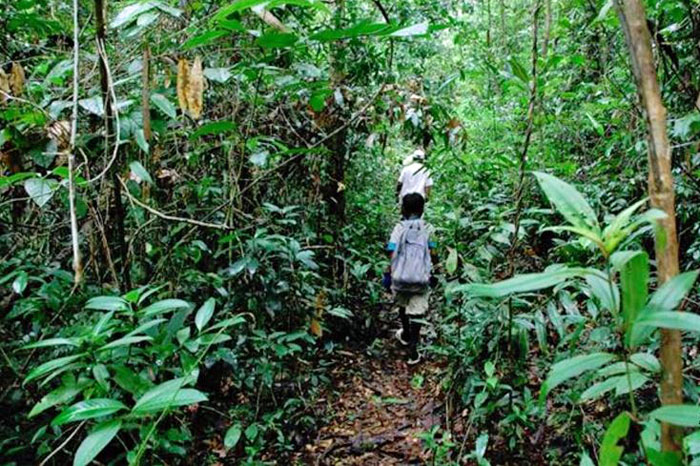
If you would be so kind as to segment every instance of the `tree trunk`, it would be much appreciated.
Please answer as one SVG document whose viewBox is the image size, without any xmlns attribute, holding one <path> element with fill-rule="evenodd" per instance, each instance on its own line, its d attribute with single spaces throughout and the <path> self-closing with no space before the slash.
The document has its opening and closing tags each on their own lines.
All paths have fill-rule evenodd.
<svg viewBox="0 0 700 466">
<path fill-rule="evenodd" d="M 98 53 L 99 59 L 100 81 L 105 123 L 105 153 L 109 155 L 110 140 L 115 137 L 114 124 L 114 109 L 110 89 L 110 80 L 109 71 L 106 59 L 106 4 L 105 0 L 95 0 L 96 36 L 98 51 L 101 49 L 103 53 Z M 121 194 L 121 184 L 119 178 L 119 174 L 121 166 L 121 156 L 117 156 L 113 168 L 111 166 L 113 190 L 113 204 L 110 208 L 109 219 L 110 227 L 108 231 L 110 246 L 117 246 L 119 253 L 122 276 L 122 288 L 130 289 L 130 279 L 128 270 L 126 266 L 127 251 L 124 220 L 125 214 Z"/>
<path fill-rule="evenodd" d="M 615 0 L 615 4 L 629 50 L 632 70 L 635 78 L 639 96 L 645 112 L 648 131 L 648 162 L 649 166 L 648 187 L 652 206 L 665 212 L 668 216 L 661 221 L 656 235 L 655 250 L 658 272 L 658 280 L 661 285 L 677 274 L 679 270 L 673 179 L 671 169 L 671 151 L 668 140 L 666 125 L 666 110 L 662 101 L 653 57 L 650 33 L 647 26 L 644 8 L 641 0 Z M 682 404 L 682 373 L 681 340 L 679 331 L 662 329 L 660 354 L 663 373 L 661 384 L 661 401 L 663 405 Z M 671 425 L 663 423 L 662 428 L 662 450 L 667 451 L 680 451 L 682 430 Z"/>
</svg>

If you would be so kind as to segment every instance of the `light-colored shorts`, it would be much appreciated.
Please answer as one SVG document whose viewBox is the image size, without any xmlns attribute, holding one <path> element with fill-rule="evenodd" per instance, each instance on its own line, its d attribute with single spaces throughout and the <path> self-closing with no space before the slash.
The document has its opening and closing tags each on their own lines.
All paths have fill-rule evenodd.
<svg viewBox="0 0 700 466">
<path fill-rule="evenodd" d="M 429 293 L 424 293 L 396 292 L 395 299 L 396 306 L 405 307 L 407 315 L 417 316 L 421 316 L 427 313 L 429 306 Z"/>
</svg>

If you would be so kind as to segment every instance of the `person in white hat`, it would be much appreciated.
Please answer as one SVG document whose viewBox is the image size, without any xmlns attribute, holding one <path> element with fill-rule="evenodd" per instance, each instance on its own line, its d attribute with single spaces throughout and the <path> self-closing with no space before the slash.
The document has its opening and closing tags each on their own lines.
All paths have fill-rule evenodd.
<svg viewBox="0 0 700 466">
<path fill-rule="evenodd" d="M 422 149 L 416 149 L 411 156 L 413 161 L 402 169 L 398 179 L 397 190 L 399 204 L 405 196 L 412 193 L 419 193 L 427 202 L 433 182 L 430 172 L 424 165 L 425 153 Z"/>
</svg>

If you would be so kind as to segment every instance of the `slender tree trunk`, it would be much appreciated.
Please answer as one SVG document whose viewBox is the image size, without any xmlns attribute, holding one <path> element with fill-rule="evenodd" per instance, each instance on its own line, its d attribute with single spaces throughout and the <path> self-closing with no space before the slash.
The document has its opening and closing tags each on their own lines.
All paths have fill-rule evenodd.
<svg viewBox="0 0 700 466">
<path fill-rule="evenodd" d="M 79 4 L 78 0 L 73 0 L 73 38 L 74 42 L 73 67 L 73 88 L 72 109 L 69 152 L 68 157 L 68 177 L 69 209 L 73 258 L 74 281 L 77 285 L 82 282 L 83 271 L 79 246 L 79 236 L 77 220 L 75 197 L 75 181 L 74 177 L 75 161 L 75 151 L 77 130 L 78 112 L 79 76 L 79 24 L 78 20 L 79 8 Z"/>
<path fill-rule="evenodd" d="M 678 274 L 679 268 L 673 180 L 671 169 L 671 151 L 668 140 L 666 124 L 666 110 L 662 101 L 653 56 L 650 33 L 648 29 L 644 7 L 640 0 L 615 0 L 615 5 L 630 53 L 631 66 L 636 82 L 641 103 L 645 111 L 648 133 L 648 162 L 649 166 L 648 187 L 652 206 L 662 210 L 667 214 L 666 218 L 660 221 L 660 228 L 656 235 L 655 255 L 657 263 L 659 283 L 663 283 Z M 663 405 L 682 404 L 682 374 L 681 339 L 679 331 L 662 329 L 660 354 L 663 373 L 661 384 L 661 400 Z M 669 424 L 662 424 L 662 447 L 664 451 L 678 451 L 681 447 L 681 430 Z"/>
<path fill-rule="evenodd" d="M 546 7 L 545 16 L 545 27 L 541 54 L 544 60 L 546 58 L 548 53 L 548 49 L 551 32 L 552 12 L 552 0 L 545 0 L 545 9 Z"/>
<path fill-rule="evenodd" d="M 105 58 L 106 50 L 106 0 L 95 0 L 96 37 L 98 50 L 103 50 L 99 55 L 100 80 L 105 122 L 105 153 L 109 153 L 109 144 L 111 139 L 115 137 L 114 126 L 114 109 L 110 91 L 110 82 L 108 66 Z M 121 195 L 121 184 L 119 178 L 119 173 L 122 165 L 120 154 L 111 169 L 112 173 L 113 195 L 113 205 L 109 216 L 111 227 L 109 231 L 109 240 L 112 247 L 116 244 L 119 252 L 122 277 L 122 287 L 130 289 L 130 279 L 128 270 L 126 266 L 127 250 L 124 221 L 125 213 Z"/>
</svg>

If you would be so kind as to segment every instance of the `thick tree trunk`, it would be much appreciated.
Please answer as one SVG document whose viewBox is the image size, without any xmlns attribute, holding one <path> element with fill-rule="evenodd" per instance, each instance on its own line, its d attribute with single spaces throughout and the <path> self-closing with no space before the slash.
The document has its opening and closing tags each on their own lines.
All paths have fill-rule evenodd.
<svg viewBox="0 0 700 466">
<path fill-rule="evenodd" d="M 648 131 L 648 161 L 649 167 L 648 188 L 652 206 L 664 211 L 668 216 L 660 222 L 660 230 L 656 236 L 656 256 L 659 283 L 664 283 L 677 274 L 679 270 L 674 191 L 671 167 L 671 151 L 668 140 L 666 124 L 666 110 L 662 101 L 653 57 L 650 34 L 647 25 L 644 7 L 641 0 L 614 0 L 630 53 L 630 59 L 640 99 L 646 115 Z M 662 337 L 660 354 L 663 373 L 661 384 L 661 400 L 663 405 L 682 404 L 682 365 L 680 332 L 673 330 L 661 330 Z M 681 430 L 668 424 L 662 424 L 662 447 L 664 451 L 678 451 L 681 446 Z"/>
</svg>

